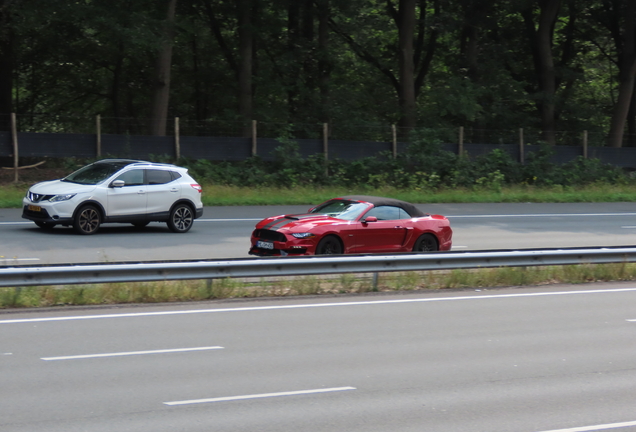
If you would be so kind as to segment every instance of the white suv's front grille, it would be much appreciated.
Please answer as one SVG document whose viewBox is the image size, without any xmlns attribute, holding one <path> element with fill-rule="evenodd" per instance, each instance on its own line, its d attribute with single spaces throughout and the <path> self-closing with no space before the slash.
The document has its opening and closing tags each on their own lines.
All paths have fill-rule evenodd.
<svg viewBox="0 0 636 432">
<path fill-rule="evenodd" d="M 35 203 L 39 202 L 43 200 L 47 200 L 51 199 L 54 195 L 47 195 L 32 193 L 30 190 L 27 195 L 28 199 L 31 201 Z"/>
</svg>

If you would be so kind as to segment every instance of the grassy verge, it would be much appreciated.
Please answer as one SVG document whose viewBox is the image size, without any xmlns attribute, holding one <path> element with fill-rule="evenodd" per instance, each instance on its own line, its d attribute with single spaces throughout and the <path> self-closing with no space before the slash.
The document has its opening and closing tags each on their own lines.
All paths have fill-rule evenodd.
<svg viewBox="0 0 636 432">
<path fill-rule="evenodd" d="M 636 201 L 636 188 L 632 185 L 614 185 L 601 184 L 582 187 L 570 187 L 556 186 L 548 187 L 514 186 L 497 189 L 467 189 L 463 188 L 431 190 L 406 190 L 387 187 L 383 188 L 359 188 L 355 189 L 337 188 L 296 187 L 292 189 L 270 188 L 245 188 L 230 186 L 204 186 L 203 204 L 210 206 L 219 205 L 267 205 L 316 204 L 337 196 L 356 194 L 387 196 L 415 203 L 486 203 L 501 202 L 505 203 L 526 202 L 550 202 L 554 203 L 577 202 L 627 202 Z"/>
<path fill-rule="evenodd" d="M 387 187 L 381 188 L 306 187 L 301 186 L 289 189 L 269 187 L 251 188 L 234 186 L 204 185 L 203 202 L 207 206 L 274 205 L 314 205 L 334 197 L 343 195 L 360 194 L 392 197 L 415 203 L 488 203 L 543 202 L 554 203 L 577 202 L 627 202 L 636 201 L 636 187 L 632 185 L 617 185 L 600 184 L 581 187 L 572 187 L 554 186 L 550 187 L 514 186 L 497 189 L 478 188 L 468 189 L 464 188 L 427 190 L 406 190 Z M 0 189 L 0 208 L 19 208 L 28 185 L 2 185 Z"/>
<path fill-rule="evenodd" d="M 385 292 L 400 291 L 455 289 L 470 288 L 486 288 L 527 285 L 544 285 L 558 283 L 577 283 L 636 280 L 636 264 L 614 264 L 501 268 L 492 269 L 393 273 L 381 273 L 375 286 L 370 275 L 345 274 L 328 278 L 313 277 L 288 278 L 277 280 L 239 280 L 231 279 L 157 282 L 153 283 L 127 283 L 52 287 L 0 288 L 0 308 L 15 308 L 84 305 L 108 305 L 134 303 L 150 303 L 196 301 L 215 299 L 247 298 L 277 296 L 348 294 L 381 291 Z"/>
</svg>

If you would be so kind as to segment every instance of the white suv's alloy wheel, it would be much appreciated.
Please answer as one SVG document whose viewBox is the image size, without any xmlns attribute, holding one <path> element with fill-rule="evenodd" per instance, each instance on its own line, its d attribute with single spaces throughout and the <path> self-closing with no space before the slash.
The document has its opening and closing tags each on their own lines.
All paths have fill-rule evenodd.
<svg viewBox="0 0 636 432">
<path fill-rule="evenodd" d="M 88 235 L 93 234 L 98 231 L 101 221 L 101 217 L 99 211 L 93 206 L 88 205 L 84 207 L 79 210 L 75 218 L 75 221 L 73 226 L 76 231 L 81 234 Z"/>
<path fill-rule="evenodd" d="M 176 233 L 184 233 L 188 231 L 192 226 L 194 218 L 191 208 L 185 204 L 179 204 L 172 209 L 168 223 L 169 228 Z"/>
</svg>

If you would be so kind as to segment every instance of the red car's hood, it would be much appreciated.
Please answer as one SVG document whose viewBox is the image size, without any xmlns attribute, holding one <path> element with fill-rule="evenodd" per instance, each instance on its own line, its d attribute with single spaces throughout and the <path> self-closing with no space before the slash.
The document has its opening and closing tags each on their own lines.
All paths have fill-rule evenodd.
<svg viewBox="0 0 636 432">
<path fill-rule="evenodd" d="M 276 216 L 264 219 L 256 225 L 256 228 L 261 229 L 266 229 L 283 232 L 289 231 L 300 232 L 310 232 L 314 228 L 318 226 L 339 223 L 348 223 L 346 221 L 321 214 L 296 214 L 292 215 L 286 215 Z"/>
</svg>

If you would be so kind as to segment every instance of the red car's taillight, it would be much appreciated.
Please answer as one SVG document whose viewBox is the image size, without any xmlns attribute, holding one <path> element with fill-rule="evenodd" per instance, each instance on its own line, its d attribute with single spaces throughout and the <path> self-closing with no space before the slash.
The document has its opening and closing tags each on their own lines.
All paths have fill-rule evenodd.
<svg viewBox="0 0 636 432">
<path fill-rule="evenodd" d="M 202 193 L 202 187 L 198 184 L 191 184 L 190 186 L 197 190 L 200 193 Z"/>
</svg>

